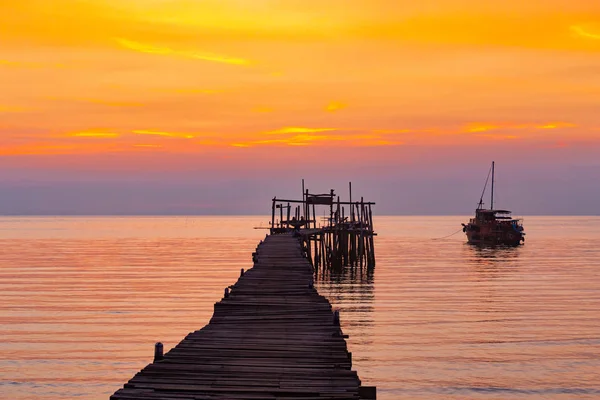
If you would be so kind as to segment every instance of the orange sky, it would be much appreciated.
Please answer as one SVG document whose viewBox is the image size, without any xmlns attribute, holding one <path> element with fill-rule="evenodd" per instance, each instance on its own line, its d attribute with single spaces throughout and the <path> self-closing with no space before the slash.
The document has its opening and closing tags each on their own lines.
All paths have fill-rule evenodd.
<svg viewBox="0 0 600 400">
<path fill-rule="evenodd" d="M 378 146 L 484 146 L 504 140 L 523 146 L 561 146 L 600 142 L 600 2 L 589 0 L 546 0 L 493 2 L 448 0 L 410 2 L 386 0 L 337 0 L 322 2 L 307 0 L 218 0 L 210 1 L 174 0 L 24 0 L 0 3 L 0 156 L 129 152 L 203 153 L 208 149 L 224 154 L 267 154 L 275 148 L 307 146 L 355 149 Z"/>
<path fill-rule="evenodd" d="M 0 1 L 0 192 L 0 213 L 136 212 L 144 202 L 149 212 L 262 212 L 270 196 L 297 193 L 299 178 L 305 178 L 317 192 L 355 181 L 357 190 L 381 204 L 378 213 L 437 213 L 472 212 L 491 159 L 498 162 L 500 196 L 504 187 L 505 201 L 524 213 L 597 213 L 600 190 L 589 184 L 600 177 L 600 2 L 596 0 L 505 0 L 501 2 L 461 0 L 51 0 Z M 181 208 L 182 199 L 201 208 Z"/>
</svg>

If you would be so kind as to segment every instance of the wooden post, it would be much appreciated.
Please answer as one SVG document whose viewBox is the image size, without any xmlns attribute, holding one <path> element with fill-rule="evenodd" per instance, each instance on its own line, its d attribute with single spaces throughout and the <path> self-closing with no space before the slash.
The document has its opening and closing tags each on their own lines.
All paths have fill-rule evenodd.
<svg viewBox="0 0 600 400">
<path fill-rule="evenodd" d="M 163 345 L 161 342 L 157 342 L 155 345 L 154 358 L 154 362 L 157 362 L 163 360 L 164 356 L 163 355 Z"/>
<path fill-rule="evenodd" d="M 371 266 L 375 266 L 375 260 L 374 239 L 374 229 L 372 213 L 371 205 L 369 203 L 368 210 L 370 222 L 369 229 L 370 227 L 370 236 L 369 236 L 371 251 L 371 255 L 372 259 L 371 262 Z"/>
<path fill-rule="evenodd" d="M 333 224 L 333 205 L 334 191 L 332 188 L 330 191 L 331 200 L 330 211 L 330 217 L 329 226 L 332 226 Z"/>
<path fill-rule="evenodd" d="M 304 196 L 305 196 L 305 187 L 304 180 L 302 177 L 302 197 L 303 195 L 302 201 L 304 202 L 306 200 Z"/>
<path fill-rule="evenodd" d="M 275 232 L 273 230 L 275 227 L 275 213 L 276 197 L 274 197 L 272 201 L 272 212 L 271 229 L 271 233 Z"/>
<path fill-rule="evenodd" d="M 352 184 L 353 183 L 349 182 L 349 203 L 352 203 Z"/>
<path fill-rule="evenodd" d="M 306 189 L 306 192 L 303 205 L 304 207 L 304 215 L 306 220 L 309 220 L 308 216 L 309 212 L 308 199 L 309 195 L 309 191 L 310 190 Z"/>
<path fill-rule="evenodd" d="M 325 235 L 323 231 L 321 234 L 321 238 L 320 242 L 322 259 L 322 267 L 325 268 L 326 268 L 327 264 L 326 258 L 325 241 Z"/>
<path fill-rule="evenodd" d="M 240 277 L 243 277 L 245 272 L 243 267 L 242 269 L 241 267 Z"/>
<path fill-rule="evenodd" d="M 227 298 L 229 297 L 230 291 L 228 287 L 226 289 L 225 287 L 224 293 L 224 297 Z"/>
</svg>

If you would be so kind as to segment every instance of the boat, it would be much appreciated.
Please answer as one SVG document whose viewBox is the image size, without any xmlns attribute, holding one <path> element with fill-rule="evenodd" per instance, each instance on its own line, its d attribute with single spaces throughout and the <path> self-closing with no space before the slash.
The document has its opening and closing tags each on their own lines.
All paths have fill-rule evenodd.
<svg viewBox="0 0 600 400">
<path fill-rule="evenodd" d="M 525 235 L 522 220 L 513 218 L 511 211 L 502 209 L 494 209 L 495 162 L 492 162 L 491 170 L 488 174 L 482 195 L 475 213 L 475 217 L 470 219 L 469 223 L 463 225 L 463 230 L 466 234 L 469 244 L 482 245 L 489 245 L 520 246 L 525 240 Z M 492 178 L 491 187 L 491 202 L 489 210 L 484 208 L 483 199 L 490 176 L 490 173 Z"/>
</svg>

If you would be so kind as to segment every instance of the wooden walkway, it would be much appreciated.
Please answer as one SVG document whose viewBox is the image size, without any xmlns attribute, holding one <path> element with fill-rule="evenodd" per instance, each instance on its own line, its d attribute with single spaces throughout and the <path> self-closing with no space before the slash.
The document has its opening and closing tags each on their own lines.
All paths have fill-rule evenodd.
<svg viewBox="0 0 600 400">
<path fill-rule="evenodd" d="M 356 372 L 351 370 L 351 357 L 339 325 L 339 316 L 333 312 L 330 303 L 313 288 L 313 268 L 302 253 L 299 241 L 289 235 L 270 235 L 260 244 L 254 257 L 254 267 L 243 274 L 221 301 L 215 304 L 214 315 L 207 326 L 190 334 L 160 360 L 147 366 L 112 396 L 112 400 L 153 399 L 283 399 L 289 400 L 374 398 L 374 388 L 360 388 L 360 381 Z"/>
</svg>

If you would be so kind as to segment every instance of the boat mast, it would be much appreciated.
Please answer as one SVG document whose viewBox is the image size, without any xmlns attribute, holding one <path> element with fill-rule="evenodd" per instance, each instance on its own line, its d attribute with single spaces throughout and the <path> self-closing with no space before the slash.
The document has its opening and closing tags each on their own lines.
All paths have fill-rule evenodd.
<svg viewBox="0 0 600 400">
<path fill-rule="evenodd" d="M 478 204 L 478 208 L 476 209 L 483 209 L 483 199 L 486 191 L 490 176 L 491 173 L 492 175 L 493 164 L 492 167 L 488 172 L 488 173 L 483 190 L 481 195 L 480 200 Z M 492 189 L 492 198 L 493 196 L 493 187 Z M 492 201 L 492 209 L 493 207 L 493 199 Z"/>
<path fill-rule="evenodd" d="M 491 208 L 489 209 L 493 210 L 494 208 L 494 185 L 495 167 L 495 163 L 493 160 L 492 165 L 492 174 L 491 193 Z"/>
</svg>

